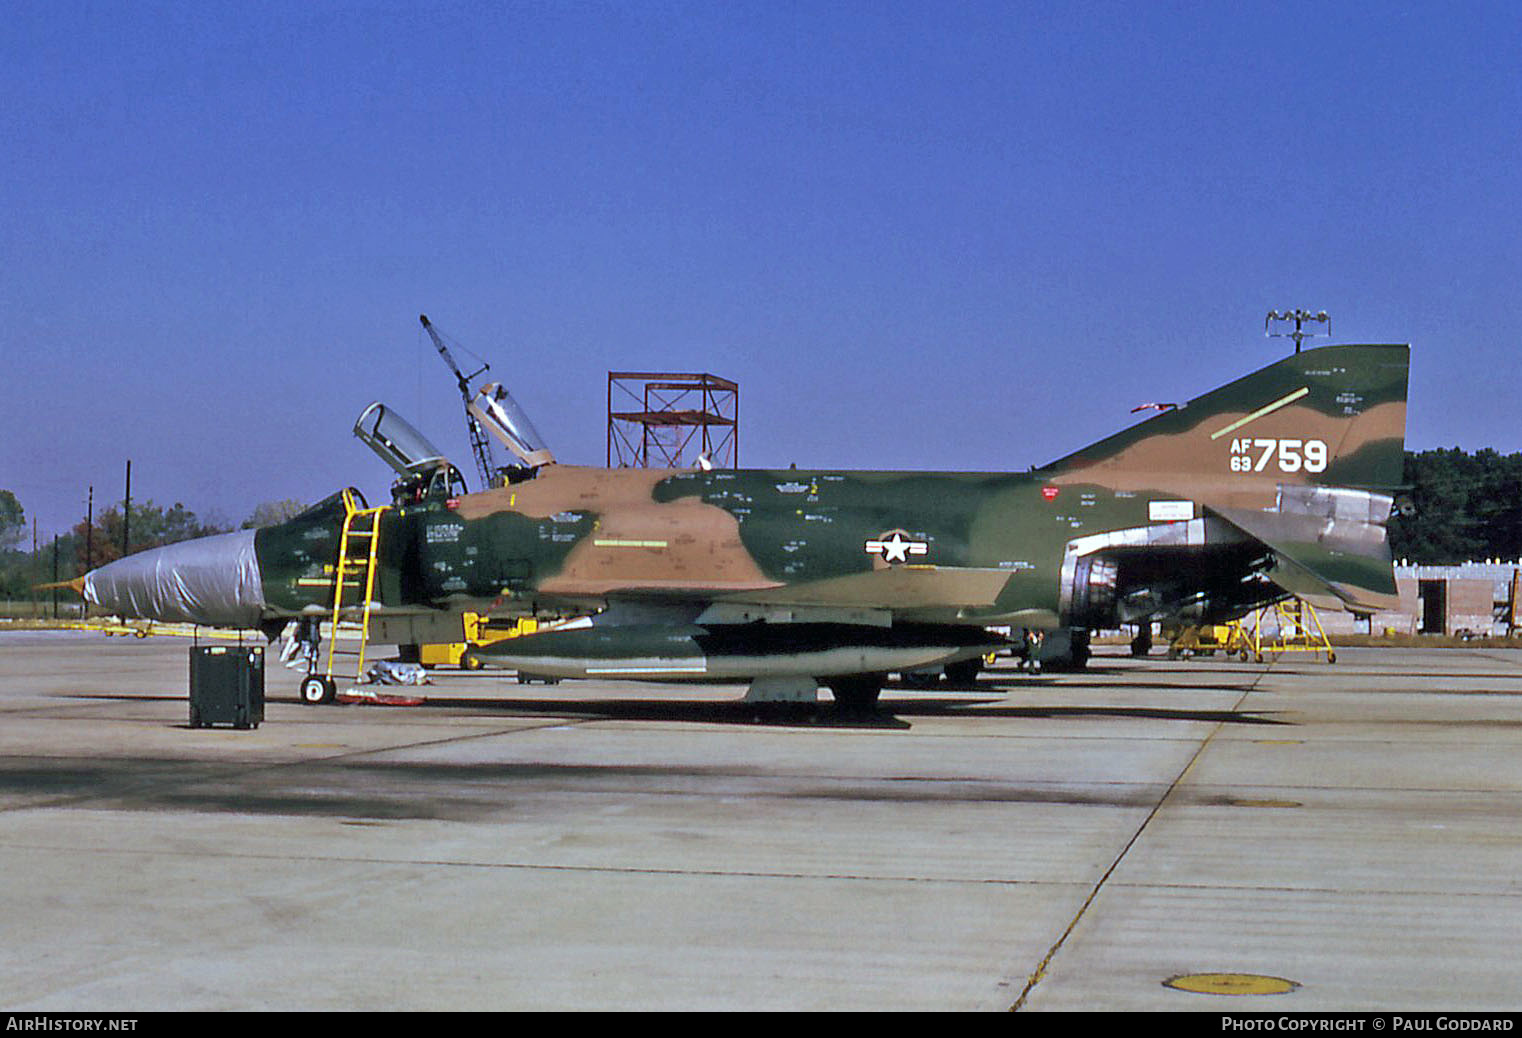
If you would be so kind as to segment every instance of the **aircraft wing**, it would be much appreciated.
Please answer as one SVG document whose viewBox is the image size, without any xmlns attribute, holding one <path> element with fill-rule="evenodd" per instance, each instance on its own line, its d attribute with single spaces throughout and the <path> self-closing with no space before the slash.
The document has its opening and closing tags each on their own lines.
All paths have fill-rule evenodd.
<svg viewBox="0 0 1522 1038">
<path fill-rule="evenodd" d="M 700 623 L 809 622 L 847 623 L 886 627 L 896 622 L 1009 623 L 1009 617 L 985 618 L 994 608 L 1012 573 L 1001 569 L 902 565 L 795 584 L 729 591 L 692 589 L 684 594 L 665 588 L 642 590 L 633 587 L 608 596 L 611 613 L 639 623 L 662 609 L 674 615 L 687 613 Z M 1056 624 L 1055 613 L 1025 609 L 1031 623 Z"/>
<path fill-rule="evenodd" d="M 992 607 L 1010 577 L 1008 570 L 905 565 L 725 596 L 720 601 L 744 602 L 766 605 L 835 606 L 914 612 L 929 609 L 955 610 Z"/>
</svg>

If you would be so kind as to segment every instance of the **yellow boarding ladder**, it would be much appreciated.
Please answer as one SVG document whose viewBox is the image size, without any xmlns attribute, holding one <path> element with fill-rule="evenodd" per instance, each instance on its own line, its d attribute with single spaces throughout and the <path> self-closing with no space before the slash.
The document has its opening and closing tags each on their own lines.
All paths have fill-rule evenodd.
<svg viewBox="0 0 1522 1038">
<path fill-rule="evenodd" d="M 362 682 L 376 575 L 381 516 L 390 506 L 359 507 L 353 490 L 345 489 L 343 493 L 345 516 L 340 542 L 334 587 L 333 634 L 328 643 L 327 678 L 331 690 L 338 625 L 345 609 L 359 607 L 361 628 L 355 684 Z M 352 589 L 361 594 L 358 602 L 346 601 L 346 589 Z"/>
</svg>

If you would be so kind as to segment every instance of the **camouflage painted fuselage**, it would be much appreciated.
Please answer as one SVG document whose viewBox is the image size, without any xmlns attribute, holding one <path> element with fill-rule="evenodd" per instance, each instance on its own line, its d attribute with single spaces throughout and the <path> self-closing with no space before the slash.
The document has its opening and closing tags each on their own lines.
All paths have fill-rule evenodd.
<svg viewBox="0 0 1522 1038">
<path fill-rule="evenodd" d="M 1068 543 L 1089 533 L 1147 526 L 1154 493 L 1113 490 L 1092 482 L 1059 483 L 1041 474 L 814 473 L 795 471 L 700 471 L 606 470 L 556 466 L 515 487 L 399 507 L 382 517 L 380 603 L 394 607 L 414 605 L 496 612 L 574 612 L 605 605 L 608 598 L 738 600 L 746 602 L 891 609 L 907 618 L 948 621 L 1041 612 L 1055 624 L 1061 602 L 1057 573 Z M 262 531 L 257 542 L 266 602 L 285 615 L 333 605 L 332 578 L 343 506 L 336 498 L 306 520 Z"/>
<path fill-rule="evenodd" d="M 889 639 L 951 647 L 940 659 L 967 658 L 997 642 L 987 626 L 1091 629 L 1160 618 L 1224 619 L 1290 593 L 1368 613 L 1386 606 L 1395 589 L 1383 528 L 1402 469 L 1408 350 L 1403 346 L 1343 346 L 1298 353 L 1038 470 L 1018 474 L 602 469 L 552 465 L 513 485 L 480 493 L 400 502 L 381 516 L 376 601 L 381 617 L 435 613 L 592 615 L 605 635 L 520 639 L 515 651 L 549 646 L 558 658 L 664 651 L 674 631 L 688 644 L 744 645 L 747 624 L 757 647 L 787 642 L 868 646 Z M 331 612 L 344 507 L 337 495 L 297 518 L 254 535 L 259 587 L 239 588 L 239 602 L 257 601 L 258 622 Z M 867 653 L 851 661 L 794 663 L 790 667 L 875 668 L 889 657 Z M 767 668 L 768 647 L 729 669 Z M 101 605 L 123 600 L 102 590 Z"/>
<path fill-rule="evenodd" d="M 1021 474 L 598 469 L 553 465 L 520 484 L 456 498 L 401 505 L 383 517 L 381 601 L 386 605 L 486 609 L 504 612 L 583 610 L 615 599 L 724 601 L 888 610 L 905 619 L 942 622 L 1074 621 L 1074 588 L 1062 585 L 1063 562 L 1101 552 L 1110 557 L 1149 554 L 1157 565 L 1128 564 L 1154 587 L 1173 578 L 1181 596 L 1208 584 L 1218 562 L 1261 551 L 1265 536 L 1353 600 L 1394 591 L 1387 558 L 1326 537 L 1328 521 L 1347 521 L 1350 501 L 1369 504 L 1359 522 L 1381 525 L 1402 467 L 1406 362 L 1405 347 L 1339 347 L 1303 353 L 1039 470 Z M 341 507 L 335 498 L 323 511 L 259 533 L 266 602 L 285 614 L 329 605 Z M 1286 501 L 1298 487 L 1353 488 L 1337 502 Z M 1085 540 L 1110 536 L 1109 544 L 1085 551 Z M 1382 544 L 1382 535 L 1359 527 L 1355 532 Z M 1231 516 L 1249 528 L 1229 534 Z"/>
</svg>

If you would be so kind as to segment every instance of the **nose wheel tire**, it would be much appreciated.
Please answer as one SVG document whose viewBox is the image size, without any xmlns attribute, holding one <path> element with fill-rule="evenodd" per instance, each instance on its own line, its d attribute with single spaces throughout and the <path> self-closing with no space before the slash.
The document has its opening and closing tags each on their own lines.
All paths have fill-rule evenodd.
<svg viewBox="0 0 1522 1038">
<path fill-rule="evenodd" d="M 336 685 L 331 679 L 321 675 L 312 674 L 307 676 L 300 685 L 300 695 L 302 702 L 313 705 L 332 702 L 336 694 Z"/>
</svg>

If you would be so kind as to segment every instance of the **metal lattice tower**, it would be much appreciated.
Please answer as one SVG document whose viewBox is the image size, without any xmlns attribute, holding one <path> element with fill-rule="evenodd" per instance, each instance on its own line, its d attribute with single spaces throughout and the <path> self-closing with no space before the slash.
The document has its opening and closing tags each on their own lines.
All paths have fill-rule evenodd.
<svg viewBox="0 0 1522 1038">
<path fill-rule="evenodd" d="M 710 374 L 643 372 L 608 372 L 608 412 L 607 463 L 609 467 L 695 467 L 707 462 L 712 468 L 735 468 L 738 464 L 738 383 Z"/>
</svg>

